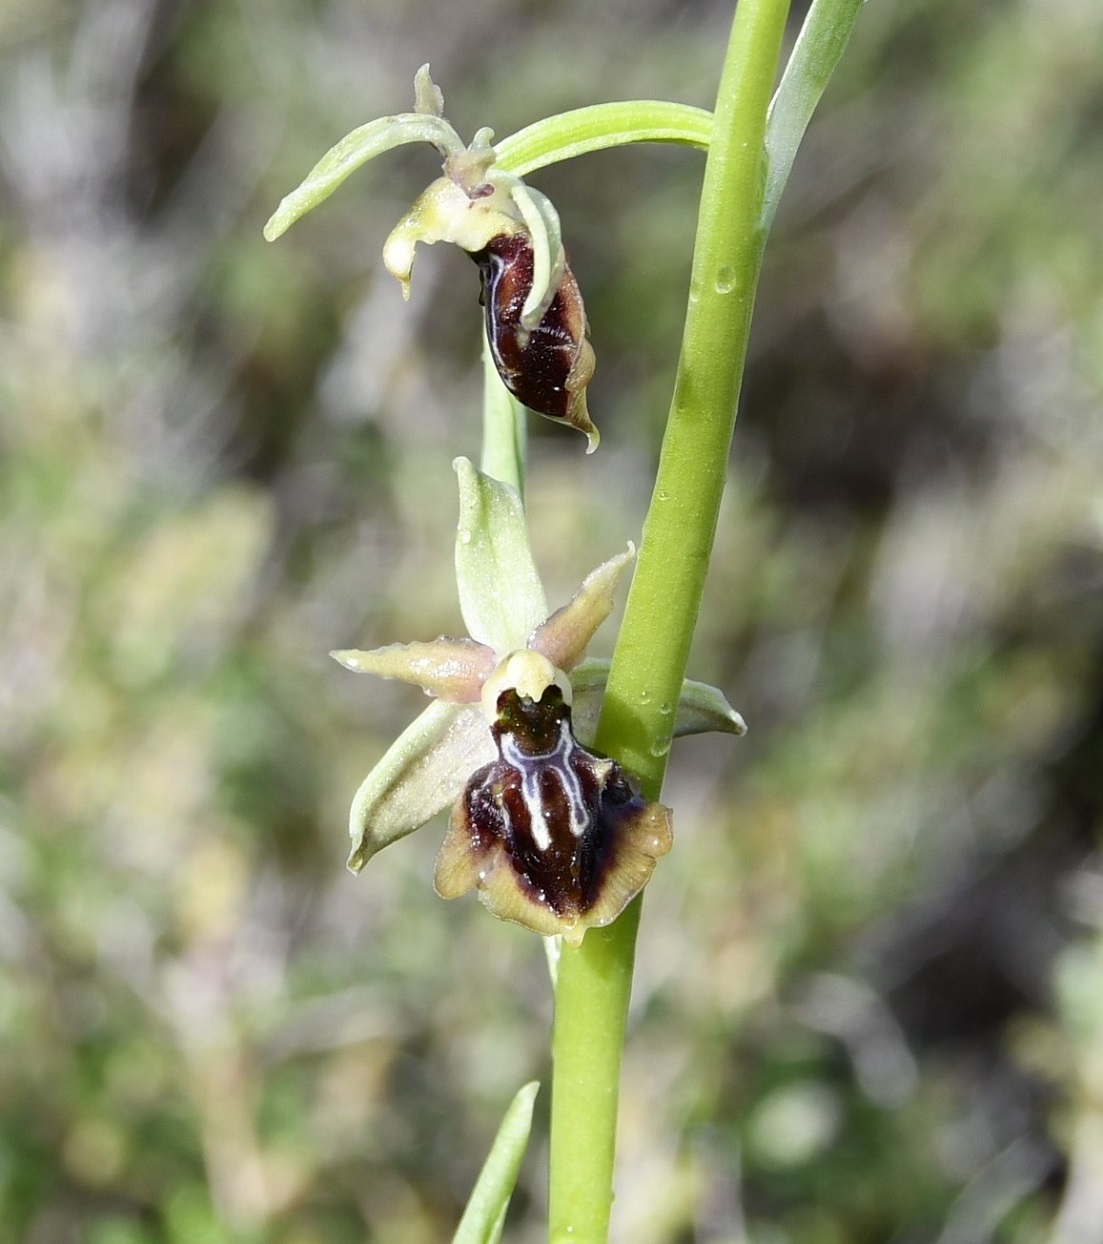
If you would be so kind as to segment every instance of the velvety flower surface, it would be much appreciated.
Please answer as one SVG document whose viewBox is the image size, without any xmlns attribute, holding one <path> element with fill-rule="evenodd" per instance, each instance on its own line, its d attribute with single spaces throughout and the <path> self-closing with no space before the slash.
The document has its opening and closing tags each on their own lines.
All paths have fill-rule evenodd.
<svg viewBox="0 0 1103 1244">
<path fill-rule="evenodd" d="M 465 459 L 456 460 L 462 504 L 455 554 L 461 609 L 471 636 L 332 654 L 349 669 L 416 683 L 435 700 L 391 747 L 357 792 L 350 816 L 351 868 L 357 872 L 380 848 L 412 831 L 451 805 L 450 826 L 436 866 L 435 885 L 442 897 L 456 897 L 475 887 L 493 915 L 577 943 L 589 927 L 609 924 L 649 879 L 657 859 L 671 848 L 672 830 L 670 809 L 640 798 L 617 763 L 594 753 L 578 740 L 577 724 L 592 731 L 608 665 L 582 660 L 586 646 L 612 608 L 616 586 L 635 555 L 632 547 L 593 570 L 567 605 L 550 614 L 532 561 L 521 503 L 514 489 L 479 472 Z M 677 734 L 716 728 L 742 734 L 743 721 L 716 690 L 688 682 L 679 709 Z"/>
<path fill-rule="evenodd" d="M 540 319 L 531 327 L 526 326 L 524 308 L 534 284 L 534 247 L 528 234 L 516 232 L 497 235 L 473 256 L 480 267 L 487 339 L 496 368 L 507 389 L 530 410 L 585 431 L 589 441 L 588 452 L 596 448 L 600 437 L 587 412 L 586 390 L 595 368 L 595 356 L 588 337 L 588 328 L 581 292 L 566 260 L 552 299 Z"/>
<path fill-rule="evenodd" d="M 478 885 L 483 901 L 494 914 L 547 935 L 562 934 L 569 943 L 579 941 L 587 927 L 609 924 L 648 880 L 658 859 L 672 846 L 671 812 L 638 796 L 615 761 L 588 752 L 573 735 L 570 707 L 553 681 L 537 701 L 509 687 L 498 694 L 496 717 L 490 728 L 499 757 L 473 774 L 453 810 L 448 832 L 438 858 L 433 884 L 444 898 L 456 897 Z"/>
</svg>

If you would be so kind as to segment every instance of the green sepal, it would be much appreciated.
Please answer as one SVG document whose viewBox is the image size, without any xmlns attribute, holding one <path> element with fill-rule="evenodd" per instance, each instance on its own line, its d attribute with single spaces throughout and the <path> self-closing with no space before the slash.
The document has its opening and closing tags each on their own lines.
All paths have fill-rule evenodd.
<svg viewBox="0 0 1103 1244">
<path fill-rule="evenodd" d="M 506 1215 L 530 1135 L 534 1103 L 540 1086 L 534 1081 L 523 1086 L 517 1093 L 507 1110 L 475 1185 L 451 1244 L 498 1244 L 501 1238 Z"/>
<path fill-rule="evenodd" d="M 350 870 L 358 873 L 372 856 L 387 845 L 413 832 L 457 799 L 471 773 L 494 758 L 495 749 L 480 708 L 434 701 L 406 728 L 364 780 L 351 803 L 349 826 L 352 849 L 347 863 Z"/>
<path fill-rule="evenodd" d="M 747 732 L 746 723 L 720 690 L 708 684 L 687 679 L 683 683 L 675 715 L 673 737 L 683 737 L 700 733 L 717 732 L 741 736 Z M 596 733 L 598 718 L 611 664 L 607 659 L 589 658 L 580 663 L 570 674 L 573 694 L 572 723 L 576 737 L 586 746 L 592 746 Z"/>
<path fill-rule="evenodd" d="M 470 637 L 503 655 L 525 646 L 530 634 L 548 616 L 546 597 L 532 558 L 523 506 L 516 489 L 477 470 L 468 459 L 460 457 L 453 464 L 459 478 L 460 508 L 455 557 L 461 612 Z"/>
<path fill-rule="evenodd" d="M 700 108 L 668 101 L 630 100 L 590 105 L 544 118 L 505 138 L 497 144 L 495 162 L 498 167 L 523 176 L 556 163 L 589 153 L 635 143 L 674 143 L 707 150 L 711 137 L 713 118 L 711 113 Z"/>
<path fill-rule="evenodd" d="M 297 220 L 328 198 L 351 173 L 380 154 L 407 143 L 424 141 L 433 145 L 444 157 L 462 157 L 466 150 L 456 131 L 443 117 L 443 96 L 429 75 L 429 66 L 425 63 L 415 76 L 415 111 L 378 118 L 352 131 L 331 148 L 318 162 L 299 186 L 285 197 L 264 227 L 264 237 L 270 241 L 277 239 Z"/>
<path fill-rule="evenodd" d="M 264 227 L 263 234 L 268 241 L 275 241 L 296 221 L 323 202 L 356 170 L 379 155 L 404 144 L 426 141 L 437 147 L 459 141 L 452 127 L 440 118 L 413 113 L 405 113 L 376 119 L 352 131 L 331 148 L 317 163 L 298 187 L 285 196 Z"/>
</svg>

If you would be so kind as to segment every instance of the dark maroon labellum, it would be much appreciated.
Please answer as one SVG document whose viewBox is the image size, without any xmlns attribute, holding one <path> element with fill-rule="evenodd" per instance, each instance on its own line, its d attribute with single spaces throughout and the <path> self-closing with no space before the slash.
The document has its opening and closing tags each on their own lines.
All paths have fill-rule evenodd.
<svg viewBox="0 0 1103 1244">
<path fill-rule="evenodd" d="M 540 323 L 530 331 L 521 324 L 522 310 L 533 284 L 533 250 L 528 233 L 500 234 L 473 256 L 480 268 L 487 335 L 497 370 L 508 390 L 522 403 L 535 412 L 582 429 L 596 442 L 596 432 L 586 410 L 585 391 L 594 370 L 594 355 L 587 336 L 587 324 L 580 292 L 569 266 L 565 268 L 558 289 Z"/>
<path fill-rule="evenodd" d="M 573 736 L 570 710 L 557 686 L 551 685 L 538 703 L 509 688 L 499 696 L 497 722 L 491 727 L 500 758 L 473 774 L 455 810 L 437 868 L 437 889 L 449 898 L 477 884 L 484 890 L 484 900 L 494 913 L 546 934 L 575 930 L 612 921 L 649 878 L 657 857 L 670 850 L 670 811 L 637 796 L 617 763 L 589 752 Z"/>
</svg>

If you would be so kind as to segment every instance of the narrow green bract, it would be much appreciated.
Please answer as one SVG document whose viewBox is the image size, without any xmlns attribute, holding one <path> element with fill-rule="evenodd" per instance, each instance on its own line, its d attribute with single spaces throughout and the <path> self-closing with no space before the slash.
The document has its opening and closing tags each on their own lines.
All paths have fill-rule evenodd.
<svg viewBox="0 0 1103 1244">
<path fill-rule="evenodd" d="M 813 0 L 771 105 L 767 123 L 766 148 L 768 158 L 767 183 L 761 218 L 762 229 L 769 229 L 786 183 L 800 142 L 822 95 L 841 58 L 865 0 Z"/>
<path fill-rule="evenodd" d="M 453 1244 L 499 1244 L 506 1214 L 530 1134 L 534 1103 L 539 1089 L 539 1082 L 530 1082 L 520 1089 L 507 1110 L 479 1176 L 453 1240 Z"/>
</svg>

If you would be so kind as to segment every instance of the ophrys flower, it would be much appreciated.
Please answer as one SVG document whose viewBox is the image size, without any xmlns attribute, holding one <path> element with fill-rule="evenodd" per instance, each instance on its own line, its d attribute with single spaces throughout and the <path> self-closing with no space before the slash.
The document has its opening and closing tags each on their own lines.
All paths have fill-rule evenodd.
<svg viewBox="0 0 1103 1244">
<path fill-rule="evenodd" d="M 450 899 L 475 887 L 493 915 L 578 943 L 588 927 L 609 924 L 646 882 L 672 841 L 671 811 L 638 795 L 620 765 L 589 750 L 607 666 L 582 660 L 586 646 L 612 608 L 617 584 L 634 557 L 632 545 L 591 572 L 568 605 L 550 614 L 532 559 L 521 502 L 513 489 L 481 473 L 462 457 L 455 462 L 460 482 L 460 520 L 455 548 L 461 611 L 470 636 L 332 654 L 350 669 L 416 683 L 435 699 L 404 733 L 364 781 L 353 802 L 349 825 L 353 843 L 349 864 L 356 872 L 382 847 L 416 829 L 449 805 L 453 815 L 434 873 L 437 891 Z M 678 734 L 716 728 L 742 734 L 743 721 L 716 690 L 687 682 L 679 710 Z"/>
<path fill-rule="evenodd" d="M 400 282 L 407 298 L 417 243 L 450 242 L 469 252 L 480 268 L 486 333 L 494 363 L 507 389 L 530 410 L 585 432 L 592 452 L 600 439 L 587 411 L 586 390 L 595 365 L 582 298 L 562 246 L 559 216 L 550 200 L 513 173 L 495 164 L 492 129 L 481 128 L 467 146 L 443 115 L 443 97 L 424 64 L 415 77 L 415 111 L 377 119 L 351 133 L 328 152 L 295 191 L 286 196 L 264 229 L 270 241 L 334 190 L 354 169 L 385 151 L 404 143 L 425 141 L 435 147 L 443 161 L 443 176 L 429 184 L 388 237 L 383 250 L 385 266 Z"/>
</svg>

